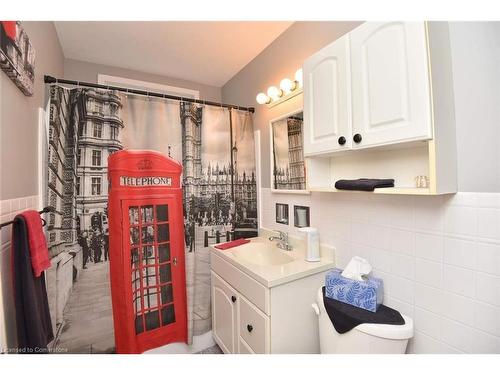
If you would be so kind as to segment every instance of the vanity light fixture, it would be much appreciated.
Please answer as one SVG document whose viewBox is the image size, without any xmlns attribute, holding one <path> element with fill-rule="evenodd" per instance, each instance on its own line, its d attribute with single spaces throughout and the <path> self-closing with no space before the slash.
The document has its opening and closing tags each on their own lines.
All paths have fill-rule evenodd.
<svg viewBox="0 0 500 375">
<path fill-rule="evenodd" d="M 283 91 L 275 86 L 270 86 L 267 91 L 267 95 L 273 100 L 278 100 L 282 95 L 283 97 Z"/>
<path fill-rule="evenodd" d="M 280 84 L 280 88 L 286 96 L 286 94 L 288 94 L 294 90 L 297 86 L 297 82 L 295 81 L 290 80 L 289 78 L 284 78 L 286 79 L 281 80 Z"/>
<path fill-rule="evenodd" d="M 270 86 L 267 91 L 267 94 L 261 92 L 256 96 L 256 100 L 258 104 L 266 104 L 271 107 L 294 96 L 298 94 L 302 91 L 303 80 L 302 69 L 299 69 L 295 72 L 294 79 L 285 78 L 280 81 L 279 88 L 275 86 Z"/>
<path fill-rule="evenodd" d="M 301 89 L 303 85 L 303 73 L 302 69 L 298 69 L 295 73 L 295 77 L 294 75 L 295 80 L 298 84 L 298 85 Z"/>
<path fill-rule="evenodd" d="M 264 93 L 260 93 L 256 96 L 256 100 L 258 104 L 269 104 L 271 102 L 271 98 Z"/>
</svg>

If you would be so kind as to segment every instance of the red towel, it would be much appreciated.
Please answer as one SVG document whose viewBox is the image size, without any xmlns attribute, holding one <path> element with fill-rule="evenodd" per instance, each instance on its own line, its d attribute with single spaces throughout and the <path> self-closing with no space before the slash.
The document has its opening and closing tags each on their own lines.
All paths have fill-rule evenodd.
<svg viewBox="0 0 500 375">
<path fill-rule="evenodd" d="M 250 241 L 249 239 L 242 238 L 240 239 L 239 239 L 223 243 L 215 246 L 215 248 L 216 248 L 220 250 L 224 250 L 238 246 L 251 242 Z"/>
<path fill-rule="evenodd" d="M 6 34 L 10 39 L 14 41 L 16 40 L 17 28 L 16 21 L 1 21 L 2 24 L 4 28 Z"/>
<path fill-rule="evenodd" d="M 40 215 L 36 210 L 27 210 L 20 214 L 25 220 L 28 231 L 29 249 L 34 276 L 38 277 L 47 269 L 51 266 L 46 239 L 42 226 Z"/>
</svg>

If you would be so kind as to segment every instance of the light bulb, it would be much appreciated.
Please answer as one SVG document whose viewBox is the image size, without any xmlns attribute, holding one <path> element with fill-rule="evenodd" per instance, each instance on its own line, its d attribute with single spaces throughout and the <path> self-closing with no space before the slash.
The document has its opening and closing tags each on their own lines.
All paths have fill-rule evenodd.
<svg viewBox="0 0 500 375">
<path fill-rule="evenodd" d="M 298 84 L 299 87 L 302 87 L 303 85 L 303 73 L 302 69 L 298 69 L 295 73 L 295 80 Z"/>
<path fill-rule="evenodd" d="M 260 93 L 256 96 L 256 100 L 258 104 L 266 104 L 270 102 L 272 100 L 264 93 Z"/>
<path fill-rule="evenodd" d="M 287 94 L 291 92 L 295 89 L 297 85 L 296 82 L 291 80 L 287 78 L 285 78 L 280 82 L 280 86 L 281 90 L 283 90 L 284 93 Z"/>
<path fill-rule="evenodd" d="M 283 91 L 275 86 L 270 86 L 267 91 L 267 95 L 274 100 L 276 100 L 280 98 L 283 94 Z"/>
</svg>

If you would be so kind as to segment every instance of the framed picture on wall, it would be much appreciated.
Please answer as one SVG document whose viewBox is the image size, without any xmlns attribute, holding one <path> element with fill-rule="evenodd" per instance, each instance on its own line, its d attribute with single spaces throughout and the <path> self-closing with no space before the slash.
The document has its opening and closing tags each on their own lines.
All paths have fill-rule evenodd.
<svg viewBox="0 0 500 375">
<path fill-rule="evenodd" d="M 21 25 L 21 21 L 1 21 L 0 34 L 0 67 L 26 96 L 33 96 L 35 70 L 35 50 L 28 36 Z"/>
</svg>

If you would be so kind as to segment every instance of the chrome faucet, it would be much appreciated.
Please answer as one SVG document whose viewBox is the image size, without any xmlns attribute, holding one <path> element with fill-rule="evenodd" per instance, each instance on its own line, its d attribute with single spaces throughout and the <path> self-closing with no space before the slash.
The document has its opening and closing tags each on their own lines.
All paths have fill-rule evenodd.
<svg viewBox="0 0 500 375">
<path fill-rule="evenodd" d="M 270 236 L 269 239 L 271 241 L 278 240 L 279 242 L 275 245 L 279 248 L 283 250 L 290 251 L 294 248 L 289 244 L 288 239 L 288 233 L 277 230 L 275 232 L 279 234 L 279 236 Z"/>
</svg>

